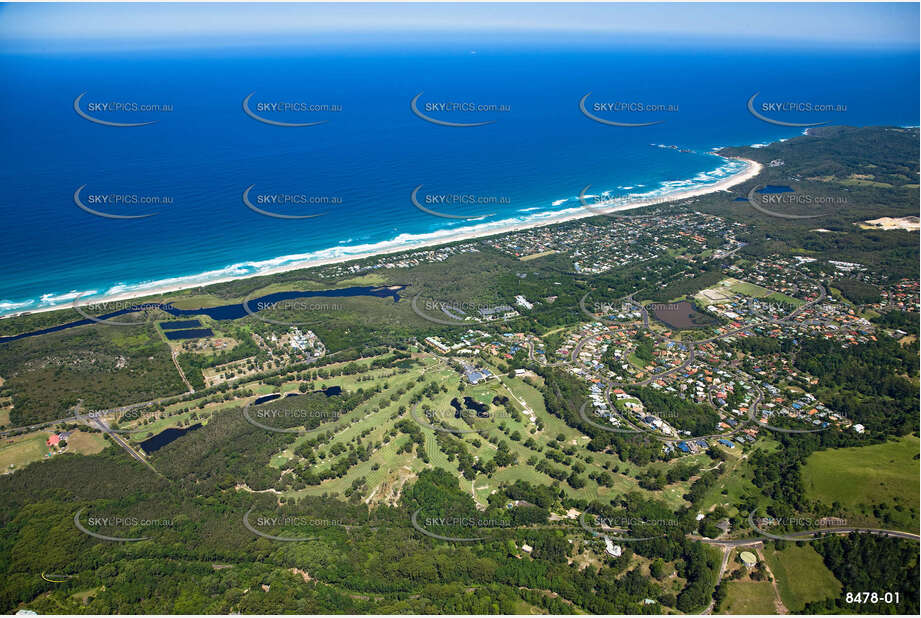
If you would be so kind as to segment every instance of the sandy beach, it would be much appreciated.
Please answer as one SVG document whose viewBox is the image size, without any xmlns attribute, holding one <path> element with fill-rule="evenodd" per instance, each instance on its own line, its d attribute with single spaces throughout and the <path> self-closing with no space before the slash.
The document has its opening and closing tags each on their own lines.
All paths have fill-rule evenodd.
<svg viewBox="0 0 921 618">
<path fill-rule="evenodd" d="M 418 243 L 409 245 L 396 243 L 391 247 L 377 248 L 367 252 L 332 257 L 308 259 L 262 270 L 256 273 L 213 278 L 203 282 L 187 281 L 100 297 L 92 296 L 80 301 L 80 306 L 91 304 L 114 303 L 138 299 L 153 301 L 159 296 L 183 290 L 206 287 L 213 284 L 264 276 L 368 258 L 417 250 L 468 240 L 552 225 L 608 213 L 627 211 L 653 205 L 662 205 L 721 191 L 726 191 L 757 176 L 763 168 L 761 164 L 752 160 L 735 157 L 723 158 L 746 162 L 747 168 L 713 184 L 677 191 L 663 195 L 636 198 L 622 197 L 606 202 L 597 202 L 585 207 L 573 208 L 542 219 L 525 222 L 512 221 L 505 225 L 492 227 L 482 226 L 464 228 L 429 239 L 420 239 Z M 70 308 L 74 300 L 52 306 L 29 309 L 23 309 L 22 313 L 35 313 L 60 310 Z M 207 278 L 209 273 L 203 273 L 200 277 Z M 18 314 L 13 314 L 3 317 L 14 317 Z"/>
</svg>

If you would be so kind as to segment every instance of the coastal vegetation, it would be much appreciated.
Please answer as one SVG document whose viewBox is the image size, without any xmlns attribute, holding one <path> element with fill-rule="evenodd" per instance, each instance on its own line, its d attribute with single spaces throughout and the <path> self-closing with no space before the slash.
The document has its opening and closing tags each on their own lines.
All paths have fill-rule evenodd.
<svg viewBox="0 0 921 618">
<path fill-rule="evenodd" d="M 0 476 L 0 609 L 48 613 L 700 613 L 714 603 L 715 612 L 773 612 L 779 599 L 792 612 L 862 611 L 842 598 L 844 591 L 899 591 L 903 602 L 874 611 L 909 613 L 918 609 L 916 541 L 855 534 L 765 545 L 764 564 L 747 574 L 735 560 L 720 581 L 721 551 L 712 541 L 753 537 L 749 515 L 814 521 L 840 517 L 855 525 L 918 532 L 917 313 L 880 307 L 859 322 L 855 305 L 878 303 L 884 289 L 910 308 L 913 291 L 877 274 L 917 280 L 917 239 L 902 231 L 862 230 L 850 217 L 905 212 L 917 196 L 889 202 L 916 174 L 917 131 L 839 129 L 757 149 L 731 150 L 762 161 L 785 160 L 756 181 L 784 184 L 794 173 L 816 186 L 847 187 L 852 200 L 816 233 L 814 223 L 766 221 L 719 193 L 674 206 L 673 216 L 739 215 L 732 242 L 711 231 L 670 233 L 659 255 L 594 273 L 576 267 L 581 249 L 545 251 L 525 261 L 485 239 L 472 251 L 421 264 L 327 277 L 321 268 L 229 282 L 167 296 L 185 308 L 234 305 L 255 294 L 295 290 L 334 291 L 353 286 L 385 286 L 387 293 L 325 298 L 320 304 L 279 306 L 229 319 L 201 317 L 208 337 L 168 342 L 159 322 L 173 319 L 157 309 L 128 326 L 88 324 L 0 343 L 0 396 L 8 403 Z M 666 340 L 662 323 L 645 327 L 634 303 L 673 303 L 729 281 L 726 287 L 740 313 L 754 298 L 782 317 L 748 322 L 741 333 L 703 307 L 691 368 L 685 330 Z M 775 430 L 808 425 L 775 413 L 770 428 L 741 413 L 775 401 L 830 410 L 809 434 Z M 673 438 L 625 427 L 638 419 L 604 393 L 618 385 L 629 404 L 685 433 Z M 75 514 L 164 522 L 163 526 L 90 524 L 97 533 L 143 541 L 105 542 L 74 527 Z M 0 321 L 0 333 L 9 334 L 71 321 L 72 309 Z M 605 216 L 554 228 L 591 239 L 625 224 Z M 131 450 L 162 431 L 199 426 L 138 460 Z M 119 439 L 70 416 L 75 408 L 104 411 Z M 775 281 L 747 268 L 766 255 L 777 279 L 789 277 L 784 294 L 770 289 Z M 871 184 L 851 182 L 866 158 L 882 157 Z M 840 294 L 834 316 L 817 299 L 821 282 Z M 324 344 L 322 356 L 291 345 L 307 333 Z M 741 425 L 721 441 L 689 439 L 715 434 L 726 419 Z M 76 430 L 65 450 L 50 451 L 47 438 Z M 468 307 L 467 319 L 445 324 L 445 308 Z M 860 262 L 854 276 L 842 274 L 828 259 Z M 807 324 L 788 317 L 798 307 L 814 312 Z M 597 343 L 596 354 L 583 362 L 578 353 Z M 498 308 L 501 318 L 486 318 L 476 310 Z M 622 371 L 645 372 L 640 378 L 612 378 Z M 818 332 L 832 316 L 844 326 Z M 793 270 L 794 256 L 814 259 Z"/>
</svg>

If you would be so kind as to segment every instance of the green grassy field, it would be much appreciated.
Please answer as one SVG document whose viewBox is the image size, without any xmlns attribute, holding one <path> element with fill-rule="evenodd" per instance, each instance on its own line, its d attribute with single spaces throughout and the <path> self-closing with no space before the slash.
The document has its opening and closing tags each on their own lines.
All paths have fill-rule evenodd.
<svg viewBox="0 0 921 618">
<path fill-rule="evenodd" d="M 345 492 L 356 480 L 364 479 L 361 497 L 378 502 L 394 495 L 406 478 L 426 468 L 440 467 L 456 475 L 465 491 L 470 491 L 478 503 L 483 504 L 499 485 L 521 479 L 541 485 L 554 484 L 553 478 L 527 464 L 528 460 L 545 458 L 547 447 L 559 438 L 559 448 L 577 448 L 573 460 L 586 468 L 580 475 L 586 484 L 577 490 L 564 481 L 559 483 L 560 489 L 576 499 L 608 499 L 632 491 L 640 491 L 635 476 L 642 470 L 624 462 L 614 453 L 585 453 L 579 447 L 588 443 L 588 438 L 547 412 L 539 390 L 524 380 L 501 375 L 495 366 L 484 364 L 501 378 L 473 386 L 466 384 L 461 391 L 461 376 L 435 357 L 423 358 L 423 364 L 395 375 L 389 368 L 323 380 L 324 385 L 337 384 L 348 390 L 388 383 L 386 392 L 376 395 L 340 420 L 335 435 L 320 451 L 327 453 L 335 445 L 348 446 L 357 440 L 375 447 L 369 459 L 352 467 L 342 477 L 324 480 L 321 484 L 285 493 L 295 496 Z M 517 457 L 517 464 L 501 468 L 489 475 L 479 474 L 472 480 L 463 477 L 457 465 L 440 447 L 435 430 L 420 422 L 428 464 L 410 454 L 397 452 L 409 438 L 400 432 L 388 444 L 382 442 L 400 420 L 411 420 L 412 398 L 416 391 L 431 383 L 443 385 L 446 390 L 424 398 L 416 409 L 419 417 L 423 405 L 438 413 L 439 420 L 456 429 L 465 430 L 469 427 L 464 421 L 454 418 L 450 400 L 468 396 L 480 402 L 491 404 L 490 417 L 473 419 L 473 427 L 483 434 L 465 433 L 452 436 L 462 442 L 470 455 L 481 461 L 488 461 L 496 455 L 496 444 L 503 441 Z M 680 482 L 649 494 L 676 508 L 684 506 L 689 482 Z M 531 409 L 538 420 L 536 425 L 523 411 L 518 420 L 508 417 L 501 408 L 491 403 L 496 396 L 508 398 L 516 410 Z M 270 464 L 276 468 L 297 457 L 294 452 L 305 437 L 272 457 Z M 618 472 L 610 471 L 613 487 L 602 487 L 588 476 L 606 471 L 605 466 L 618 468 Z M 314 463 L 318 473 L 328 469 L 338 458 L 326 456 Z M 410 388 L 394 402 L 388 394 L 402 387 Z M 701 466 L 710 465 L 708 459 L 702 456 Z M 567 468 L 553 461 L 553 468 Z M 536 444 L 525 446 L 530 438 Z M 281 391 L 295 386 L 286 384 Z"/>
<path fill-rule="evenodd" d="M 824 564 L 822 558 L 808 543 L 801 547 L 789 544 L 783 551 L 778 551 L 767 545 L 764 550 L 765 559 L 776 578 L 780 594 L 785 606 L 792 612 L 801 612 L 807 603 L 841 595 L 842 586 Z"/>
<path fill-rule="evenodd" d="M 809 499 L 817 499 L 830 505 L 838 501 L 846 512 L 844 516 L 873 518 L 873 506 L 887 503 L 894 507 L 899 504 L 903 510 L 887 509 L 888 517 L 877 523 L 881 525 L 917 532 L 919 525 L 919 465 L 918 461 L 919 438 L 909 435 L 898 440 L 876 445 L 820 451 L 812 454 L 807 460 L 802 471 L 803 482 Z"/>
<path fill-rule="evenodd" d="M 723 583 L 727 590 L 727 596 L 721 607 L 720 614 L 776 614 L 775 602 L 775 596 L 772 583 L 764 581 L 759 582 L 751 581 L 733 581 Z"/>
<path fill-rule="evenodd" d="M 50 450 L 46 443 L 49 433 L 44 431 L 14 438 L 10 441 L 4 440 L 0 448 L 0 471 L 5 472 L 20 469 L 32 462 L 40 460 Z"/>
<path fill-rule="evenodd" d="M 14 472 L 25 467 L 30 463 L 44 459 L 52 449 L 45 444 L 50 434 L 50 431 L 39 431 L 5 440 L 0 445 L 0 472 Z M 73 432 L 67 442 L 66 452 L 86 455 L 98 453 L 109 445 L 100 433 L 85 432 L 77 430 Z"/>
<path fill-rule="evenodd" d="M 728 301 L 732 293 L 756 298 L 788 303 L 798 306 L 804 303 L 804 301 L 772 290 L 762 286 L 729 277 L 722 280 L 715 286 L 708 288 L 711 292 L 718 292 L 724 296 L 723 300 L 706 297 L 699 293 L 694 298 L 703 304 L 722 304 Z"/>
<path fill-rule="evenodd" d="M 339 385 L 346 389 L 371 386 L 386 382 L 390 389 L 372 397 L 357 408 L 340 418 L 335 425 L 340 427 L 327 446 L 331 447 L 335 444 L 346 444 L 366 433 L 362 440 L 373 444 L 382 440 L 398 421 L 409 416 L 408 412 L 393 419 L 400 406 L 411 408 L 411 390 L 395 401 L 390 401 L 389 392 L 404 386 L 412 386 L 420 375 L 425 375 L 428 381 L 446 380 L 458 374 L 440 366 L 432 359 L 425 359 L 423 365 L 393 376 L 389 369 L 376 370 L 360 374 L 324 379 L 323 385 Z M 369 459 L 354 466 L 343 477 L 326 480 L 319 485 L 287 493 L 291 496 L 316 495 L 345 492 L 356 479 L 364 478 L 366 483 L 365 495 L 375 494 L 375 500 L 387 493 L 391 487 L 397 486 L 406 476 L 416 474 L 427 465 L 410 453 L 396 453 L 408 438 L 399 433 L 394 439 L 375 450 Z M 426 438 L 425 449 L 430 458 L 430 463 L 457 473 L 457 462 L 448 462 L 446 456 L 438 449 L 434 439 L 434 431 L 423 427 L 422 431 Z M 307 437 L 296 440 L 287 450 L 272 457 L 271 465 L 278 466 L 295 456 L 293 452 Z M 327 458 L 315 464 L 317 470 L 327 470 L 336 458 Z M 370 381 L 358 382 L 359 377 L 372 377 Z"/>
<path fill-rule="evenodd" d="M 100 452 L 109 445 L 101 433 L 86 432 L 77 430 L 72 433 L 68 440 L 68 451 L 86 455 L 93 454 Z"/>
<path fill-rule="evenodd" d="M 145 423 L 137 421 L 127 421 L 119 425 L 118 429 L 143 430 L 129 435 L 134 442 L 140 442 L 165 429 L 195 422 L 205 421 L 211 414 L 241 407 L 241 403 L 235 400 L 216 402 L 209 402 L 202 410 L 197 405 L 207 398 L 188 401 L 180 401 L 166 406 L 164 411 L 158 414 L 161 418 Z M 279 387 L 257 381 L 242 380 L 234 384 L 235 388 L 249 389 L 257 396 L 275 393 L 285 394 L 298 391 L 301 381 L 286 381 Z M 308 383 L 309 390 L 316 390 L 332 386 L 340 386 L 344 389 L 352 390 L 367 384 L 358 382 L 358 375 L 344 375 L 319 379 Z M 390 371 L 390 369 L 381 369 L 360 374 L 363 377 L 371 377 L 376 379 Z M 186 412 L 179 412 L 191 405 L 192 409 Z M 197 419 L 192 418 L 193 414 L 197 414 Z"/>
<path fill-rule="evenodd" d="M 769 289 L 752 283 L 732 279 L 728 279 L 721 283 L 732 282 L 728 284 L 729 289 L 735 293 L 756 298 L 764 298 L 771 301 L 787 303 L 797 306 L 804 304 L 804 301 Z"/>
<path fill-rule="evenodd" d="M 759 285 L 732 279 L 728 286 L 733 292 L 744 295 L 756 298 L 760 298 L 768 296 L 772 293 L 772 291 Z M 724 280 L 722 283 L 731 280 Z"/>
<path fill-rule="evenodd" d="M 494 362 L 480 362 L 500 378 L 473 386 L 465 383 L 459 374 L 436 356 L 417 356 L 419 363 L 406 369 L 388 366 L 313 380 L 307 383 L 308 391 L 335 385 L 349 391 L 378 386 L 384 389 L 338 420 L 331 441 L 317 451 L 325 454 L 314 464 L 316 471 L 328 470 L 339 457 L 329 455 L 329 449 L 337 444 L 349 448 L 358 440 L 373 447 L 370 459 L 351 467 L 342 478 L 327 479 L 319 485 L 284 492 L 290 497 L 328 493 L 341 494 L 363 478 L 360 497 L 378 502 L 385 496 L 395 497 L 404 482 L 425 468 L 440 467 L 456 475 L 464 489 L 471 492 L 480 504 L 485 504 L 489 495 L 501 484 L 521 479 L 541 485 L 555 484 L 553 478 L 526 463 L 530 460 L 540 460 L 546 458 L 546 448 L 559 439 L 558 448 L 576 448 L 573 460 L 586 468 L 580 474 L 586 485 L 576 490 L 565 481 L 559 483 L 560 490 L 575 498 L 609 500 L 618 495 L 633 491 L 647 493 L 674 508 L 686 506 L 685 498 L 690 482 L 677 482 L 656 492 L 639 489 L 636 477 L 643 469 L 620 459 L 616 453 L 589 453 L 581 449 L 590 439 L 546 411 L 541 393 L 530 380 L 542 381 L 535 376 L 528 380 L 508 377 L 499 371 Z M 410 419 L 413 394 L 428 384 L 443 385 L 447 390 L 425 397 L 421 403 L 438 412 L 441 420 L 458 429 L 468 429 L 467 423 L 453 417 L 450 400 L 467 396 L 492 407 L 491 417 L 473 420 L 474 427 L 490 439 L 471 433 L 458 435 L 469 453 L 481 461 L 487 461 L 495 456 L 497 442 L 504 441 L 517 456 L 517 464 L 499 469 L 488 476 L 480 474 L 473 480 L 463 478 L 456 460 L 449 459 L 438 443 L 435 431 L 423 425 L 424 449 L 429 459 L 428 464 L 412 454 L 397 452 L 409 438 L 400 432 L 388 442 L 384 441 L 400 420 Z M 128 439 L 139 442 L 165 429 L 207 420 L 212 414 L 239 413 L 240 401 L 210 402 L 202 409 L 197 405 L 206 398 L 169 404 L 160 418 L 148 423 L 128 422 L 122 424 L 121 429 L 143 429 Z M 287 380 L 279 386 L 244 379 L 234 384 L 235 388 L 248 389 L 255 395 L 297 392 L 303 380 Z M 309 437 L 303 436 L 283 450 L 272 455 L 268 465 L 277 468 L 298 457 L 294 451 Z M 523 411 L 518 420 L 509 417 L 492 402 L 496 396 L 508 397 L 516 410 L 530 409 L 539 421 L 534 423 Z M 604 488 L 588 476 L 607 471 L 610 475 L 614 486 Z M 394 401 L 390 397 L 394 390 L 409 389 Z M 708 458 L 701 456 L 700 467 L 712 465 Z M 565 465 L 553 462 L 553 468 L 568 469 Z M 535 443 L 529 447 L 523 443 L 530 439 Z"/>
<path fill-rule="evenodd" d="M 805 301 L 778 292 L 774 292 L 768 295 L 767 299 L 776 302 L 785 303 L 793 305 L 796 307 L 798 307 L 806 303 Z"/>
</svg>

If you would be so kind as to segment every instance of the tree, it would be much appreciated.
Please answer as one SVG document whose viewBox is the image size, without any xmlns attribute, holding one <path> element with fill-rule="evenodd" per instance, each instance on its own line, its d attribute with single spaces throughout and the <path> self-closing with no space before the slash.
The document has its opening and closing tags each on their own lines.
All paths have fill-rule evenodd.
<svg viewBox="0 0 921 618">
<path fill-rule="evenodd" d="M 650 565 L 650 574 L 657 579 L 661 579 L 665 573 L 665 561 L 660 557 L 654 560 Z"/>
</svg>

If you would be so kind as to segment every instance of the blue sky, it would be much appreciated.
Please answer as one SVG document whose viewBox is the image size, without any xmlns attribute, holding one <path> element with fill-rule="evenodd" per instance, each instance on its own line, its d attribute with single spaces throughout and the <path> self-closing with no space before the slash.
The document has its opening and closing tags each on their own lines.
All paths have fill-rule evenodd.
<svg viewBox="0 0 921 618">
<path fill-rule="evenodd" d="M 226 39 L 329 34 L 346 31 L 517 31 L 525 33 L 532 31 L 585 32 L 602 36 L 633 35 L 738 38 L 785 39 L 820 44 L 918 47 L 919 4 L 915 3 L 782 3 L 596 4 L 505 3 L 425 4 L 414 3 L 400 4 L 271 4 L 7 4 L 0 6 L 0 39 L 33 41 L 48 44 L 65 40 L 119 40 L 125 42 L 158 39 Z"/>
</svg>

